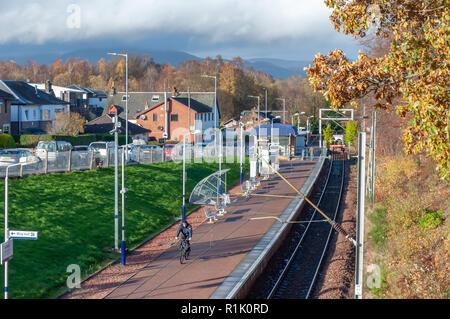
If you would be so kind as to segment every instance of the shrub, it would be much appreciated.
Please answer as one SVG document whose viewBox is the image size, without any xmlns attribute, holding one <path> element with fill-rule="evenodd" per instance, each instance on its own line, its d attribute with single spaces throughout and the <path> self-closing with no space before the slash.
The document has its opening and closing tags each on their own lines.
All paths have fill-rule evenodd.
<svg viewBox="0 0 450 319">
<path fill-rule="evenodd" d="M 357 123 L 354 121 L 348 121 L 345 128 L 345 143 L 347 146 L 350 141 L 351 145 L 354 145 L 354 139 L 356 138 L 357 134 Z"/>
<path fill-rule="evenodd" d="M 13 137 L 11 135 L 7 134 L 0 134 L 0 148 L 15 148 L 16 146 L 16 144 Z"/>
<path fill-rule="evenodd" d="M 330 146 L 331 141 L 332 143 L 333 135 L 332 137 L 333 131 L 332 129 L 329 125 L 323 130 L 324 138 L 325 141 L 328 149 Z"/>
<path fill-rule="evenodd" d="M 418 223 L 418 226 L 424 231 L 433 229 L 441 225 L 443 220 L 442 216 L 443 212 L 441 210 L 433 211 L 426 209 L 426 211 L 425 216 L 420 219 Z"/>
</svg>

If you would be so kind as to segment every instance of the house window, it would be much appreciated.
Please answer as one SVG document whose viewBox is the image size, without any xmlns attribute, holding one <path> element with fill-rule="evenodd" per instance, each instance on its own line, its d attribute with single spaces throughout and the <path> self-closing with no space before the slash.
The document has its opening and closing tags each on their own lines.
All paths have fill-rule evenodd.
<svg viewBox="0 0 450 319">
<path fill-rule="evenodd" d="M 122 101 L 126 101 L 127 100 L 127 96 L 125 95 L 122 96 Z M 129 99 L 129 96 L 128 97 Z"/>
<path fill-rule="evenodd" d="M 153 95 L 152 97 L 152 101 L 155 102 L 159 101 L 159 96 L 157 95 Z"/>
<path fill-rule="evenodd" d="M 42 119 L 45 120 L 50 120 L 50 110 L 43 110 L 43 115 Z"/>
<path fill-rule="evenodd" d="M 7 102 L 0 101 L 0 113 L 7 113 Z"/>
<path fill-rule="evenodd" d="M 156 122 L 157 122 L 158 118 L 158 117 L 157 113 L 153 113 L 153 121 Z"/>
<path fill-rule="evenodd" d="M 30 111 L 26 110 L 24 112 L 24 119 L 27 120 L 28 120 L 28 112 Z"/>
<path fill-rule="evenodd" d="M 170 116 L 170 120 L 173 122 L 177 122 L 178 120 L 178 114 L 171 114 Z"/>
</svg>

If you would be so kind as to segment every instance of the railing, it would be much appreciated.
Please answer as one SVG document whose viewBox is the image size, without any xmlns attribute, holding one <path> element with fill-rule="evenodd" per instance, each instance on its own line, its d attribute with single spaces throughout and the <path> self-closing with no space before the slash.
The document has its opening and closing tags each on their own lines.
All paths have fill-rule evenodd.
<svg viewBox="0 0 450 319">
<path fill-rule="evenodd" d="M 9 176 L 22 176 L 34 174 L 44 174 L 56 172 L 67 172 L 77 170 L 91 170 L 97 168 L 109 167 L 115 165 L 115 157 L 114 150 L 106 150 L 105 155 L 98 151 L 90 150 L 92 151 L 79 151 L 53 152 L 46 152 L 41 158 L 35 157 L 40 160 L 34 162 L 27 162 L 27 166 L 14 166 L 9 169 Z M 170 156 L 167 156 L 162 148 L 157 148 L 149 150 L 145 150 L 138 147 L 129 153 L 129 160 L 127 164 L 143 164 L 163 162 L 171 160 Z M 118 165 L 122 164 L 122 156 L 123 148 L 118 148 Z M 0 177 L 4 177 L 6 173 L 6 169 L 7 165 L 0 166 Z"/>
</svg>

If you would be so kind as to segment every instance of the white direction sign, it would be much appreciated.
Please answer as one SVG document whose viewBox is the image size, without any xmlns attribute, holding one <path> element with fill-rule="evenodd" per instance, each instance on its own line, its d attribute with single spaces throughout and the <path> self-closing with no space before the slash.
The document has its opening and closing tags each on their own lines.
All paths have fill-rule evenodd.
<svg viewBox="0 0 450 319">
<path fill-rule="evenodd" d="M 24 231 L 13 230 L 9 231 L 9 238 L 12 239 L 26 239 L 37 240 L 38 238 L 38 232 L 34 231 Z"/>
<path fill-rule="evenodd" d="M 11 259 L 12 259 L 13 255 L 13 240 L 8 240 L 0 245 L 1 246 L 0 253 L 0 258 L 1 264 L 2 264 Z"/>
</svg>

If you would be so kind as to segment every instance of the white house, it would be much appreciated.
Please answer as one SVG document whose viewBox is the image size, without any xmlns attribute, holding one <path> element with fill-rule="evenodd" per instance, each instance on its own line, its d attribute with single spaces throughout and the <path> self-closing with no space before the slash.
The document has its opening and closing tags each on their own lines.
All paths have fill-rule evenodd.
<svg viewBox="0 0 450 319">
<path fill-rule="evenodd" d="M 0 89 L 12 95 L 15 99 L 11 101 L 11 134 L 17 134 L 43 132 L 49 132 L 52 126 L 52 122 L 58 112 L 66 112 L 70 111 L 69 103 L 57 98 L 53 95 L 40 90 L 36 87 L 30 85 L 22 81 L 6 80 L 0 81 Z"/>
</svg>

